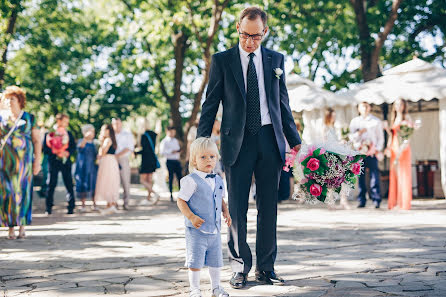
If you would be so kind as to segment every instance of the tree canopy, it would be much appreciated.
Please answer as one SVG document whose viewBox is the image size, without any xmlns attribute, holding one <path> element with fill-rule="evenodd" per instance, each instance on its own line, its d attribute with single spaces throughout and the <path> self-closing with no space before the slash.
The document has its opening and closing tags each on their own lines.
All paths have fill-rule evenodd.
<svg viewBox="0 0 446 297">
<path fill-rule="evenodd" d="M 124 118 L 154 110 L 165 121 L 176 127 L 178 136 L 183 139 L 199 112 L 206 88 L 211 55 L 235 45 L 239 39 L 235 28 L 239 12 L 248 5 L 244 1 L 226 0 L 155 0 L 151 1 L 135 0 L 1 0 L 0 5 L 0 87 L 12 84 L 20 85 L 27 90 L 30 109 L 45 119 L 59 112 L 67 112 L 73 120 L 72 125 L 77 133 L 82 123 L 92 123 L 98 126 L 115 115 Z M 294 72 L 314 80 L 322 81 L 325 88 L 335 91 L 347 87 L 351 84 L 372 79 L 380 75 L 382 69 L 405 62 L 415 55 L 445 67 L 446 0 L 381 0 L 301 1 L 287 0 L 259 1 L 249 3 L 263 7 L 268 12 L 270 31 L 263 45 L 288 55 L 294 63 Z"/>
</svg>

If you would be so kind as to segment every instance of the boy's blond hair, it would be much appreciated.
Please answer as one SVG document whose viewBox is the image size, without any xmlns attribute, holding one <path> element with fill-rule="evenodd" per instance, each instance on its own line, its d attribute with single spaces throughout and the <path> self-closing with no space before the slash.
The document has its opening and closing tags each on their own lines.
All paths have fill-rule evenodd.
<svg viewBox="0 0 446 297">
<path fill-rule="evenodd" d="M 216 144 L 211 138 L 207 137 L 200 137 L 193 141 L 190 147 L 189 164 L 189 171 L 191 174 L 195 168 L 196 170 L 196 158 L 198 154 L 206 150 L 211 150 L 215 151 L 218 159 L 220 157 L 217 145 Z"/>
</svg>

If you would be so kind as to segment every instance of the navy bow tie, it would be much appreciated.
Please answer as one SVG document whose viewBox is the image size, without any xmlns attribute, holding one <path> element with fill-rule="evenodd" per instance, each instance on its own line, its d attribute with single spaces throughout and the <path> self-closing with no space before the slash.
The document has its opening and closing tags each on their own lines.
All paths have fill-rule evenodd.
<svg viewBox="0 0 446 297">
<path fill-rule="evenodd" d="M 207 174 L 205 178 L 215 178 L 216 174 Z"/>
</svg>

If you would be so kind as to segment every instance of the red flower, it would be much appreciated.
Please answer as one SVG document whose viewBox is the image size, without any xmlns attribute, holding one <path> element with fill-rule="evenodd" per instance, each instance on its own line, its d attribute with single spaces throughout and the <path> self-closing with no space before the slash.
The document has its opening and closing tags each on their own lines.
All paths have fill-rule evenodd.
<svg viewBox="0 0 446 297">
<path fill-rule="evenodd" d="M 318 184 L 312 184 L 310 187 L 310 194 L 317 197 L 318 195 L 319 197 L 322 193 L 322 187 Z"/>
<path fill-rule="evenodd" d="M 361 164 L 357 163 L 353 163 L 351 168 L 352 172 L 356 175 L 360 174 L 361 170 Z"/>
<path fill-rule="evenodd" d="M 308 162 L 306 166 L 306 167 L 312 171 L 314 171 L 318 169 L 320 165 L 320 161 L 319 160 L 315 158 L 311 158 Z"/>
</svg>

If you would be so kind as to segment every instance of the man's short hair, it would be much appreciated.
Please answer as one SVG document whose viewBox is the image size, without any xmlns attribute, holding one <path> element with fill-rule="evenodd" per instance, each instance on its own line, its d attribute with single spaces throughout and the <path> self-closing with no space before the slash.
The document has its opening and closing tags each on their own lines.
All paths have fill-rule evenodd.
<svg viewBox="0 0 446 297">
<path fill-rule="evenodd" d="M 168 126 L 167 129 L 168 131 L 175 130 L 175 127 L 173 126 Z"/>
<path fill-rule="evenodd" d="M 261 8 L 254 6 L 244 9 L 241 13 L 239 19 L 239 23 L 241 23 L 244 18 L 248 18 L 250 20 L 255 20 L 260 17 L 263 23 L 265 29 L 267 25 L 267 16 L 266 12 L 261 9 Z"/>
</svg>

